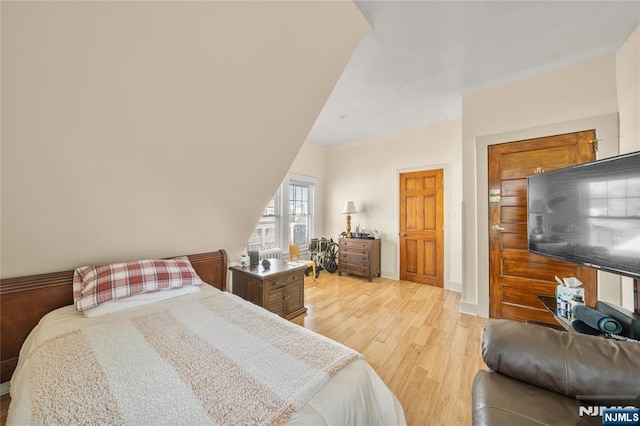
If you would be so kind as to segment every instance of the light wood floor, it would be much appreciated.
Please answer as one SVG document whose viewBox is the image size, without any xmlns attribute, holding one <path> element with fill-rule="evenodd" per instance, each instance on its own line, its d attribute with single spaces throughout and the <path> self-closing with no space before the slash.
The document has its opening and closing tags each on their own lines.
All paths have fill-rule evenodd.
<svg viewBox="0 0 640 426">
<path fill-rule="evenodd" d="M 308 309 L 307 315 L 293 319 L 297 323 L 340 342 L 362 353 L 402 404 L 409 425 L 471 425 L 471 385 L 477 371 L 486 368 L 481 357 L 481 345 L 482 329 L 489 320 L 459 313 L 460 294 L 431 286 L 377 277 L 372 284 L 360 277 L 341 276 L 322 271 L 315 284 L 310 277 L 305 279 L 305 304 Z"/>
<path fill-rule="evenodd" d="M 297 323 L 340 342 L 362 353 L 403 405 L 408 425 L 471 425 L 471 384 L 476 372 L 485 367 L 481 357 L 481 342 L 482 329 L 488 320 L 459 313 L 460 293 L 418 284 L 377 277 L 372 284 L 360 277 L 341 276 L 323 271 L 315 283 L 311 277 L 305 278 L 305 303 L 308 313 L 293 320 Z M 0 425 L 5 426 L 9 397 L 3 396 L 0 402 Z"/>
</svg>

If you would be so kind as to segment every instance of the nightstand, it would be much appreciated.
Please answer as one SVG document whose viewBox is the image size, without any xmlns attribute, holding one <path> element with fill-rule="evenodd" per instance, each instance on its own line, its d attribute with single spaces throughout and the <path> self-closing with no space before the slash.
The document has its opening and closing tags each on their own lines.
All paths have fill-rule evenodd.
<svg viewBox="0 0 640 426">
<path fill-rule="evenodd" d="M 287 262 L 277 259 L 269 259 L 271 265 L 269 269 L 264 269 L 261 265 L 245 268 L 238 266 L 233 266 L 229 268 L 232 272 L 232 292 L 246 300 L 264 308 L 286 319 L 290 319 L 308 311 L 304 306 L 304 277 L 305 265 L 301 263 Z"/>
</svg>

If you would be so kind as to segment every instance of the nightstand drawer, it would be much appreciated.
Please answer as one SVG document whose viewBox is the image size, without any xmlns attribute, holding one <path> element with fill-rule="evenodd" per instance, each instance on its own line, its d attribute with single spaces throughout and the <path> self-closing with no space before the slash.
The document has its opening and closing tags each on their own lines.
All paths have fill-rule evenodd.
<svg viewBox="0 0 640 426">
<path fill-rule="evenodd" d="M 270 280 L 265 280 L 264 282 L 265 287 L 266 285 L 266 290 L 268 291 L 285 286 L 287 283 L 287 277 L 283 277 L 279 278 Z"/>
<path fill-rule="evenodd" d="M 287 284 L 299 282 L 304 282 L 304 277 L 303 273 L 296 273 L 289 275 L 287 278 Z"/>
</svg>

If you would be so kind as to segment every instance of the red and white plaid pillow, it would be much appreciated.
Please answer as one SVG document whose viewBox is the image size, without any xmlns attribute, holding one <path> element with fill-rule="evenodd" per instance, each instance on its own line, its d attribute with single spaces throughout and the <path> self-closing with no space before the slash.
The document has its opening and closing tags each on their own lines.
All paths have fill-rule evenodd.
<svg viewBox="0 0 640 426">
<path fill-rule="evenodd" d="M 202 282 L 186 256 L 167 260 L 157 259 L 77 268 L 74 273 L 73 286 L 75 308 L 79 311 L 82 311 L 110 301 L 125 298 L 133 295 L 172 289 L 201 284 Z"/>
</svg>

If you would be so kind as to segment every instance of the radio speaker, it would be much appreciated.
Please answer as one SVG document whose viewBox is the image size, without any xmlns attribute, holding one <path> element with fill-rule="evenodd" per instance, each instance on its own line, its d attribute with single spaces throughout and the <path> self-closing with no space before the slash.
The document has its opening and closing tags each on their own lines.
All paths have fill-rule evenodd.
<svg viewBox="0 0 640 426">
<path fill-rule="evenodd" d="M 622 327 L 621 335 L 634 339 L 640 340 L 640 316 L 624 308 L 602 301 L 597 301 L 595 307 L 599 311 L 608 316 L 618 321 Z"/>
</svg>

